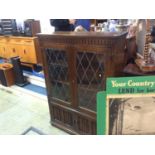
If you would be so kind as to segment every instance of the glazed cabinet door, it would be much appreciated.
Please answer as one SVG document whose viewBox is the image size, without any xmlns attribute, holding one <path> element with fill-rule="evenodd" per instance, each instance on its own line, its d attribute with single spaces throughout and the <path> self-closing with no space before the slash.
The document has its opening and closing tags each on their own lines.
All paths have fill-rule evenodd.
<svg viewBox="0 0 155 155">
<path fill-rule="evenodd" d="M 69 60 L 68 51 L 63 49 L 51 48 L 47 48 L 45 52 L 47 64 L 47 74 L 49 80 L 48 85 L 48 89 L 50 92 L 50 97 L 49 95 L 50 100 L 55 102 L 61 105 L 70 106 L 72 105 L 72 94 L 70 77 Z"/>
<path fill-rule="evenodd" d="M 103 90 L 105 85 L 104 70 L 104 55 L 99 53 L 86 51 L 78 51 L 76 54 L 76 67 L 77 93 L 78 106 L 81 110 L 88 111 L 94 113 L 96 113 L 96 95 L 98 91 Z"/>
</svg>

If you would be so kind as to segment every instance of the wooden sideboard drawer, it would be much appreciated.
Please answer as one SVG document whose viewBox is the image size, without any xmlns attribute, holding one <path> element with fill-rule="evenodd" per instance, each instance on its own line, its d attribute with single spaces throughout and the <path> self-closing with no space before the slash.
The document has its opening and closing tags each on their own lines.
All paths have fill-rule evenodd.
<svg viewBox="0 0 155 155">
<path fill-rule="evenodd" d="M 0 38 L 0 43 L 5 43 L 6 41 L 6 39 L 4 39 Z"/>
<path fill-rule="evenodd" d="M 34 41 L 32 40 L 25 39 L 21 41 L 25 42 L 23 43 L 32 43 Z"/>
<path fill-rule="evenodd" d="M 22 46 L 20 50 L 19 55 L 21 57 L 21 61 L 23 62 L 30 63 L 35 63 L 33 64 L 37 63 L 37 60 L 35 50 L 33 46 L 27 45 L 23 45 L 25 46 Z"/>
<path fill-rule="evenodd" d="M 6 52 L 7 50 L 6 44 L 4 43 L 0 43 L 0 57 L 5 58 L 6 58 L 7 54 Z"/>
<path fill-rule="evenodd" d="M 32 40 L 25 39 L 23 40 L 22 41 L 22 42 L 25 46 L 25 44 L 28 45 L 33 45 L 34 41 Z"/>
<path fill-rule="evenodd" d="M 3 45 L 0 45 L 0 57 L 4 57 L 4 49 Z"/>
<path fill-rule="evenodd" d="M 31 39 L 32 40 L 23 39 L 23 40 L 19 38 L 17 39 L 10 39 L 8 40 L 9 44 L 13 44 L 22 45 L 33 45 L 34 43 L 35 42 Z"/>
<path fill-rule="evenodd" d="M 20 46 L 19 46 L 15 44 L 9 44 L 7 47 L 8 52 L 7 57 L 8 58 L 15 57 L 19 55 L 20 50 Z"/>
<path fill-rule="evenodd" d="M 22 40 L 20 39 L 10 39 L 10 43 L 13 44 L 22 44 Z"/>
</svg>

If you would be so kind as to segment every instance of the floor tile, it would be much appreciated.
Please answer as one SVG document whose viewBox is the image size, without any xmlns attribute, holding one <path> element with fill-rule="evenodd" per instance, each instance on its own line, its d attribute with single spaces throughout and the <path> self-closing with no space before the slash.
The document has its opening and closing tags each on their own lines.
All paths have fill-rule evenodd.
<svg viewBox="0 0 155 155">
<path fill-rule="evenodd" d="M 16 93 L 0 89 L 0 135 L 21 135 L 27 129 L 31 127 L 34 127 L 46 134 L 49 135 L 67 135 L 69 134 L 55 127 L 50 124 L 50 118 L 48 105 L 47 101 L 34 97 L 31 95 L 25 94 L 20 92 Z"/>
</svg>

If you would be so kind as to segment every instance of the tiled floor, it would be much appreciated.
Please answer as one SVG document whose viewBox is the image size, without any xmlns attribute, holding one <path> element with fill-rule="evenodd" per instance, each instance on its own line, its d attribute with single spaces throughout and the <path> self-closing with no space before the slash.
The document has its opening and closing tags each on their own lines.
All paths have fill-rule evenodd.
<svg viewBox="0 0 155 155">
<path fill-rule="evenodd" d="M 26 94 L 22 92 L 14 91 L 8 89 L 10 88 L 5 89 L 4 87 L 0 86 L 0 135 L 20 135 L 26 130 L 30 127 L 32 126 L 36 128 L 44 133 L 48 135 L 68 135 L 67 133 L 61 130 L 50 125 L 49 111 L 48 106 L 47 100 L 42 99 L 29 94 Z"/>
</svg>

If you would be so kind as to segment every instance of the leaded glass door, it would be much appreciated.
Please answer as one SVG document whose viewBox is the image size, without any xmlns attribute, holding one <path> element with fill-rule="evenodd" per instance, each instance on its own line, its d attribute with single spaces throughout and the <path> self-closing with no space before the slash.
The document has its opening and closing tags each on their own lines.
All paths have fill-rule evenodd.
<svg viewBox="0 0 155 155">
<path fill-rule="evenodd" d="M 50 92 L 51 90 L 51 98 L 54 100 L 60 101 L 66 104 L 71 104 L 71 90 L 69 72 L 68 58 L 68 54 L 67 50 L 56 49 L 52 48 L 48 48 L 47 50 L 46 48 L 46 58 L 48 66 L 47 65 L 48 69 L 49 77 L 51 85 Z"/>
<path fill-rule="evenodd" d="M 98 91 L 103 90 L 105 78 L 104 80 L 104 58 L 103 54 L 98 54 L 95 52 L 78 51 L 76 57 L 76 63 L 77 79 L 78 99 L 79 107 L 81 108 L 95 112 L 96 112 L 96 95 Z"/>
</svg>

